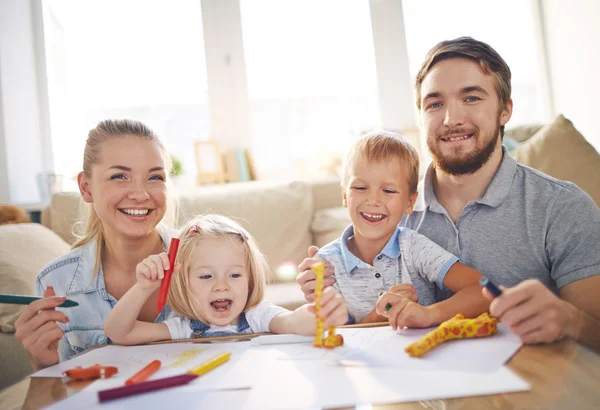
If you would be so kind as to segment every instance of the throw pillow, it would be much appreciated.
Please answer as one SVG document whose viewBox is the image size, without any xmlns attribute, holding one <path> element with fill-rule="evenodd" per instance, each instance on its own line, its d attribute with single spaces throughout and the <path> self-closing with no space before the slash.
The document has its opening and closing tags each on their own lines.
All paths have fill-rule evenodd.
<svg viewBox="0 0 600 410">
<path fill-rule="evenodd" d="M 529 139 L 510 153 L 518 162 L 543 172 L 555 178 L 573 182 L 586 192 L 600 207 L 600 155 L 575 128 L 572 123 L 561 114 L 552 123 L 545 126 Z"/>
<path fill-rule="evenodd" d="M 311 227 L 314 238 L 314 244 L 320 248 L 325 245 L 339 238 L 346 227 L 352 223 L 348 214 L 348 210 L 344 207 L 337 207 L 335 208 L 328 208 L 315 211 Z"/>
</svg>

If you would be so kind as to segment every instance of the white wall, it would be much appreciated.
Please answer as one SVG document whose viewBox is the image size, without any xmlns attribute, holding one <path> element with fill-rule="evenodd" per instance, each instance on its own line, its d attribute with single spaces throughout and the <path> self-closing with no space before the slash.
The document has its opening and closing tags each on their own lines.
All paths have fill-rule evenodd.
<svg viewBox="0 0 600 410">
<path fill-rule="evenodd" d="M 43 101 L 45 93 L 40 94 L 40 73 L 46 71 L 39 68 L 40 55 L 36 53 L 39 48 L 39 33 L 34 36 L 34 21 L 40 18 L 39 9 L 39 0 L 24 1 L 20 0 L 2 0 L 0 4 L 0 91 L 0 162 L 0 202 L 22 203 L 39 201 L 39 193 L 36 180 L 36 174 L 52 169 L 52 164 L 47 162 L 51 155 L 47 112 L 44 116 L 39 113 L 47 108 L 47 101 Z"/>
<path fill-rule="evenodd" d="M 597 123 L 600 118 L 600 26 L 600 0 L 540 0 L 542 11 L 552 91 L 556 113 L 563 113 L 596 149 L 600 151 L 600 128 Z"/>
</svg>

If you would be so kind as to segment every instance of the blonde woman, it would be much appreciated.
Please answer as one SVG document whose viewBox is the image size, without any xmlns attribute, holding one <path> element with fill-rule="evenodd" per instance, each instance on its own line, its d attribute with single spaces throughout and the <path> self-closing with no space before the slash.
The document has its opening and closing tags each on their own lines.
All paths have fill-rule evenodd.
<svg viewBox="0 0 600 410">
<path fill-rule="evenodd" d="M 164 253 L 148 257 L 139 264 L 136 270 L 137 282 L 119 301 L 109 315 L 105 327 L 106 334 L 117 344 L 138 344 L 161 340 L 266 332 L 314 335 L 315 325 L 314 306 L 307 304 L 291 312 L 262 299 L 268 270 L 266 262 L 255 241 L 245 229 L 229 218 L 219 215 L 204 215 L 191 220 L 183 229 L 168 298 L 168 303 L 177 315 L 161 323 L 151 323 L 138 320 L 139 314 L 150 296 L 155 294 L 169 265 L 168 256 Z M 325 324 L 341 325 L 347 321 L 348 313 L 341 295 L 332 288 L 327 288 L 321 299 L 322 306 L 321 315 L 326 318 Z"/>
<path fill-rule="evenodd" d="M 103 328 L 109 313 L 120 298 L 136 283 L 135 268 L 140 261 L 169 247 L 170 237 L 165 215 L 173 210 L 172 206 L 168 207 L 167 182 L 170 166 L 169 156 L 156 134 L 142 123 L 131 120 L 105 120 L 89 132 L 84 151 L 83 170 L 78 176 L 79 189 L 83 200 L 88 208 L 88 216 L 85 231 L 69 253 L 50 262 L 37 276 L 36 293 L 46 297 L 27 306 L 16 323 L 16 337 L 29 352 L 35 370 L 55 364 L 85 350 L 92 345 L 101 345 L 109 342 Z M 171 311 L 156 312 L 157 291 L 138 310 L 138 320 L 148 322 L 161 322 Z M 66 297 L 79 303 L 75 308 L 55 309 Z"/>
</svg>

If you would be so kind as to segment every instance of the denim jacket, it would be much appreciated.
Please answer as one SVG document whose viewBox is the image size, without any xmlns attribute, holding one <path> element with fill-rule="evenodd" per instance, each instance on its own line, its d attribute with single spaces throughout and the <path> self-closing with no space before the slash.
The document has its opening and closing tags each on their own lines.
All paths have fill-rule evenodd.
<svg viewBox="0 0 600 410">
<path fill-rule="evenodd" d="M 65 323 L 57 323 L 65 333 L 59 344 L 60 361 L 64 361 L 94 345 L 102 345 L 111 343 L 104 333 L 104 324 L 110 312 L 117 302 L 113 295 L 107 294 L 102 266 L 99 267 L 97 275 L 93 275 L 96 253 L 96 241 L 94 240 L 83 246 L 73 249 L 68 253 L 51 261 L 37 276 L 36 285 L 36 294 L 41 297 L 48 286 L 52 286 L 57 296 L 64 296 L 80 304 L 76 307 L 59 309 L 68 316 L 69 322 Z M 155 323 L 163 322 L 167 318 L 173 314 L 170 308 L 166 306 L 156 319 Z M 163 242 L 168 244 L 169 240 L 163 238 Z"/>
</svg>

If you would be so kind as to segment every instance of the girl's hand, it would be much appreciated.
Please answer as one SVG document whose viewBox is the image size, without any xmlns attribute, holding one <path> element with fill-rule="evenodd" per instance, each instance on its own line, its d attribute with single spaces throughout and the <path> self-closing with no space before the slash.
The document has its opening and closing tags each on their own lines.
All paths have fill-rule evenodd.
<svg viewBox="0 0 600 410">
<path fill-rule="evenodd" d="M 319 316 L 325 319 L 324 326 L 332 325 L 337 326 L 345 325 L 348 320 L 348 311 L 343 297 L 332 287 L 326 287 L 324 290 L 320 298 L 321 310 L 320 308 Z M 313 303 L 309 307 L 309 311 L 315 313 L 315 307 Z"/>
<path fill-rule="evenodd" d="M 390 292 L 385 292 L 379 299 L 376 305 L 376 309 L 377 313 L 388 318 L 390 325 L 394 330 L 405 327 L 414 328 L 424 328 L 436 325 L 435 320 L 435 312 L 429 307 L 419 305 L 409 298 L 402 295 Z"/>
<path fill-rule="evenodd" d="M 157 255 L 151 255 L 138 264 L 136 268 L 136 275 L 138 286 L 147 290 L 154 291 L 160 287 L 161 281 L 164 277 L 164 272 L 169 269 L 170 266 L 167 253 L 164 252 Z"/>
<path fill-rule="evenodd" d="M 52 287 L 48 286 L 44 293 L 44 298 L 33 302 L 24 308 L 22 313 L 15 323 L 16 332 L 15 336 L 21 343 L 29 353 L 34 370 L 38 370 L 59 363 L 58 344 L 64 333 L 56 322 L 67 323 L 70 319 L 62 312 L 54 309 L 66 300 L 66 297 L 56 297 Z"/>
<path fill-rule="evenodd" d="M 406 297 L 416 303 L 418 303 L 418 296 L 416 290 L 413 285 L 409 284 L 399 284 L 391 287 L 388 291 L 389 292 Z"/>
</svg>

